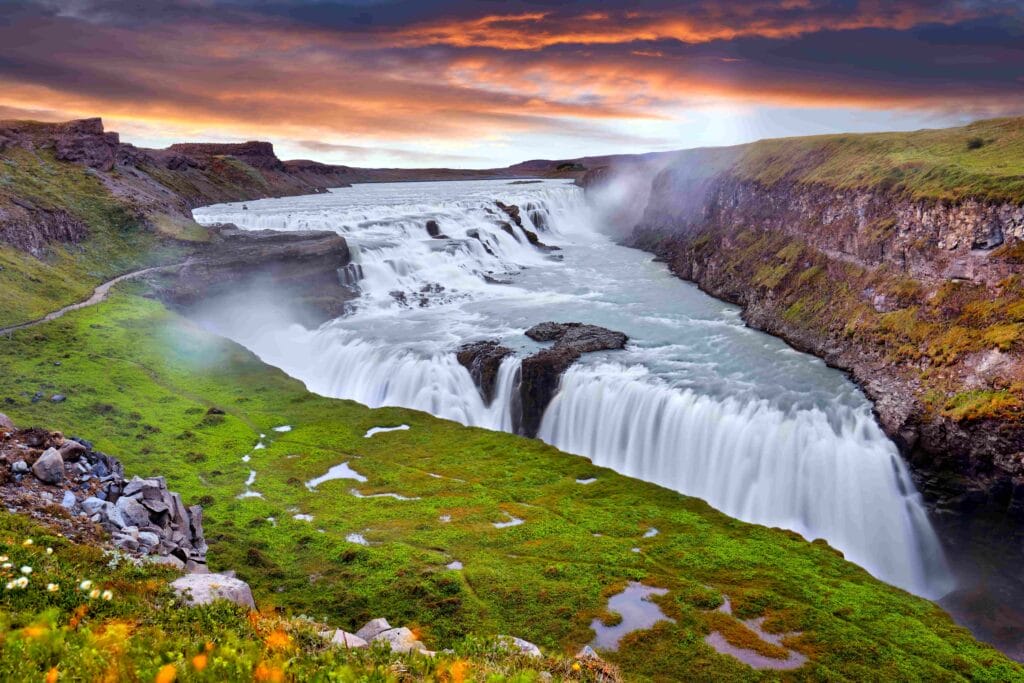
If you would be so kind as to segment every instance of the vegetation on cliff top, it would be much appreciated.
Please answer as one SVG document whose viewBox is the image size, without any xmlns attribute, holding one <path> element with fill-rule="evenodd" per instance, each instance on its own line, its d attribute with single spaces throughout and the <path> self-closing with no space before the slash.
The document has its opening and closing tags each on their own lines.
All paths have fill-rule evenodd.
<svg viewBox="0 0 1024 683">
<path fill-rule="evenodd" d="M 97 447 L 119 457 L 133 475 L 162 474 L 187 500 L 204 504 L 213 568 L 234 569 L 253 586 L 261 606 L 289 615 L 303 613 L 350 630 L 376 615 L 420 627 L 426 645 L 441 649 L 472 635 L 509 633 L 535 641 L 551 653 L 571 653 L 591 639 L 590 620 L 606 616 L 606 598 L 631 580 L 670 590 L 658 603 L 675 620 L 627 637 L 620 652 L 606 654 L 632 679 L 886 678 L 892 680 L 1007 680 L 1024 677 L 1020 668 L 990 647 L 978 643 L 935 605 L 879 582 L 822 543 L 808 543 L 794 534 L 730 520 L 700 501 L 621 476 L 535 441 L 461 426 L 405 409 L 371 410 L 354 403 L 317 397 L 236 345 L 208 335 L 150 300 L 124 295 L 0 341 L 0 397 L 16 423 L 46 425 L 95 439 Z M 807 665 L 793 673 L 758 672 L 711 649 L 702 638 L 714 627 L 741 646 L 751 636 L 738 620 L 725 626 L 714 609 L 727 594 L 739 619 L 765 615 L 769 630 L 803 632 L 785 641 L 811 658 Z M 310 490 L 305 483 L 345 461 L 368 481 L 328 481 Z M 30 401 L 36 391 L 65 393 L 65 402 Z M 370 427 L 399 425 L 410 429 L 363 437 Z M 509 515 L 525 520 L 518 526 L 495 528 Z M 262 495 L 240 498 L 252 470 L 257 474 L 248 489 Z M 189 640 L 171 650 L 186 652 L 198 641 Z M 584 487 L 577 478 L 598 478 Z M 457 559 L 462 570 L 446 568 Z"/>
<path fill-rule="evenodd" d="M 842 189 L 881 189 L 917 199 L 960 201 L 966 198 L 1017 203 L 1024 201 L 1024 117 L 981 121 L 957 128 L 887 133 L 832 135 L 764 140 L 739 148 L 740 153 L 732 170 L 737 176 L 769 184 L 781 181 L 824 184 Z"/>
</svg>

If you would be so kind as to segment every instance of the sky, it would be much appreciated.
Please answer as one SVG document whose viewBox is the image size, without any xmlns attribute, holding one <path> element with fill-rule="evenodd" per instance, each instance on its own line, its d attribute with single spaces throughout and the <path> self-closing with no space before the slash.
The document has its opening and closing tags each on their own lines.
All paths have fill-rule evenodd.
<svg viewBox="0 0 1024 683">
<path fill-rule="evenodd" d="M 531 0 L 0 0 L 0 119 L 60 120 L 99 116 L 126 141 L 154 148 L 180 141 L 272 140 L 279 156 L 361 166 L 494 168 L 529 159 L 643 152 L 740 143 L 764 137 L 949 126 L 987 117 L 1024 114 L 1024 0 L 780 0 L 606 1 Z"/>
</svg>

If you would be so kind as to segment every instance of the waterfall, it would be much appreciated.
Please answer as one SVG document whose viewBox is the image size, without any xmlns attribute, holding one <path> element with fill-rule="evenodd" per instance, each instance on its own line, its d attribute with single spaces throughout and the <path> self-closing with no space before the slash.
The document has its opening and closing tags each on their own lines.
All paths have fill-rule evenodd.
<svg viewBox="0 0 1024 683">
<path fill-rule="evenodd" d="M 269 306 L 210 307 L 195 314 L 207 328 L 234 339 L 321 395 L 355 400 L 372 407 L 401 405 L 472 426 L 511 431 L 520 358 L 540 348 L 521 334 L 527 326 L 550 319 L 593 322 L 626 332 L 633 340 L 627 351 L 586 356 L 567 372 L 541 423 L 539 438 L 567 452 L 591 458 L 598 465 L 705 500 L 727 514 L 746 521 L 791 529 L 809 539 L 822 538 L 878 577 L 919 594 L 935 598 L 953 587 L 941 550 L 903 461 L 872 418 L 869 404 L 844 376 L 770 338 L 743 327 L 724 306 L 671 276 L 640 253 L 614 245 L 594 229 L 600 220 L 578 189 L 558 182 L 514 188 L 500 181 L 359 186 L 320 195 L 207 207 L 194 214 L 201 223 L 231 222 L 247 229 L 334 230 L 349 239 L 355 262 L 338 275 L 362 291 L 355 312 L 311 330 L 285 321 Z M 501 363 L 493 401 L 487 406 L 453 351 L 463 342 L 498 337 L 518 352 Z M 530 244 L 526 229 L 564 250 L 564 261 Z M 494 202 L 519 205 L 522 230 Z M 435 220 L 444 240 L 427 235 L 425 222 Z"/>
</svg>

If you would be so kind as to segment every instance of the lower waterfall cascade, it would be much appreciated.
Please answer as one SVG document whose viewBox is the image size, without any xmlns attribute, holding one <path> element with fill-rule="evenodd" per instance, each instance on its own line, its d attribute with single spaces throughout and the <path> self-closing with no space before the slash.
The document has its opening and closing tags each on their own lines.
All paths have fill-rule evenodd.
<svg viewBox="0 0 1024 683">
<path fill-rule="evenodd" d="M 194 210 L 201 224 L 233 223 L 244 229 L 334 230 L 348 239 L 354 262 L 339 275 L 360 292 L 350 314 L 309 330 L 291 319 L 272 294 L 249 293 L 199 306 L 192 314 L 206 328 L 236 341 L 321 395 L 354 400 L 372 407 L 403 406 L 473 426 L 510 432 L 520 359 L 542 347 L 522 334 L 529 327 L 545 320 L 586 322 L 625 332 L 631 340 L 626 350 L 587 354 L 563 375 L 558 392 L 544 414 L 538 438 L 564 451 L 592 459 L 595 464 L 696 497 L 737 519 L 792 530 L 809 539 L 822 538 L 879 578 L 925 597 L 938 598 L 955 584 L 917 491 L 897 450 L 875 422 L 868 401 L 843 374 L 769 336 L 745 327 L 736 310 L 679 280 L 644 253 L 616 245 L 603 228 L 601 209 L 589 203 L 582 190 L 562 180 L 516 185 L 505 180 L 357 185 L 321 194 L 218 205 Z M 464 342 L 496 338 L 517 352 L 501 363 L 493 399 L 488 405 L 453 351 Z M 500 203 L 519 207 L 518 222 Z"/>
</svg>

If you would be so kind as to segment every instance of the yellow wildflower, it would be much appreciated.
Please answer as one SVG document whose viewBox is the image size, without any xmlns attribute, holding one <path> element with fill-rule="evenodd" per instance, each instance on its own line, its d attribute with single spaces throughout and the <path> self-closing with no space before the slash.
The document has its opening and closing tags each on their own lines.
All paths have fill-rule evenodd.
<svg viewBox="0 0 1024 683">
<path fill-rule="evenodd" d="M 267 637 L 265 641 L 267 648 L 271 650 L 288 649 L 291 644 L 291 636 L 279 629 L 270 633 Z"/>
<path fill-rule="evenodd" d="M 52 667 L 47 673 L 45 679 L 45 683 L 55 683 L 58 681 L 59 673 L 57 667 Z"/>
<path fill-rule="evenodd" d="M 199 654 L 192 658 L 191 662 L 193 667 L 197 672 L 201 672 L 206 668 L 207 664 L 207 654 Z"/>
<path fill-rule="evenodd" d="M 33 540 L 30 538 L 23 540 L 22 546 L 27 547 L 33 545 Z"/>
<path fill-rule="evenodd" d="M 579 662 L 573 662 L 572 666 L 572 670 L 577 672 L 581 670 L 581 666 Z"/>
</svg>

